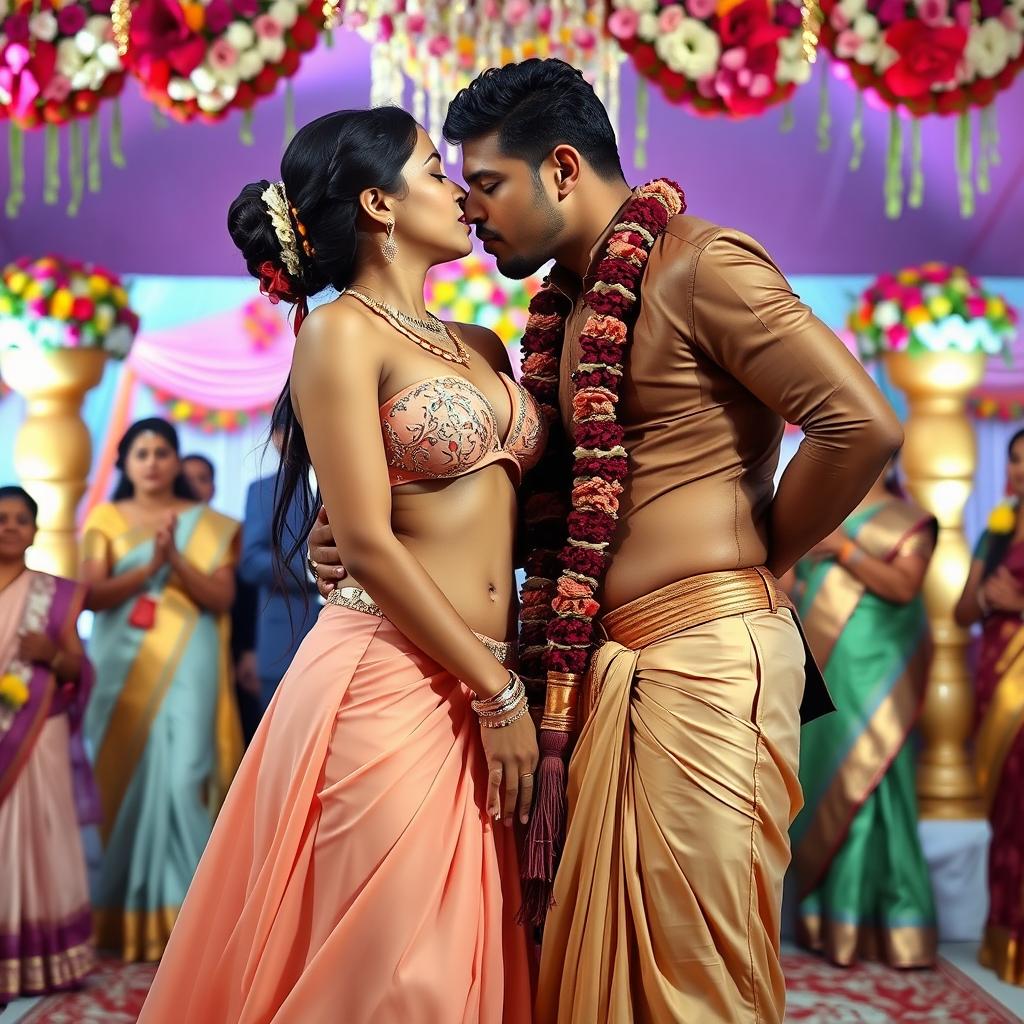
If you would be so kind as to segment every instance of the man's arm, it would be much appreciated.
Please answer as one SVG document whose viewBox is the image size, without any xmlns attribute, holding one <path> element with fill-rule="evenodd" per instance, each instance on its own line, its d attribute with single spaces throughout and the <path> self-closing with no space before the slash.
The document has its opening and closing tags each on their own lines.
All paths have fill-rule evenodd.
<svg viewBox="0 0 1024 1024">
<path fill-rule="evenodd" d="M 795 296 L 785 279 L 757 243 L 737 232 L 724 232 L 706 246 L 697 258 L 690 320 L 696 343 L 770 409 L 802 428 L 805 438 L 784 473 L 771 508 L 768 568 L 779 576 L 842 522 L 865 495 L 887 461 L 902 443 L 902 429 L 893 411 L 871 379 L 839 339 Z"/>
</svg>

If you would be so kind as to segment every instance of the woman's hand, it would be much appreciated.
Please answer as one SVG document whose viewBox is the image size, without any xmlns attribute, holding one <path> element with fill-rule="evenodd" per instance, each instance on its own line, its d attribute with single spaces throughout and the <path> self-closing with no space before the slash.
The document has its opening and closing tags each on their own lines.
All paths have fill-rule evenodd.
<svg viewBox="0 0 1024 1024">
<path fill-rule="evenodd" d="M 985 582 L 982 586 L 982 591 L 985 601 L 989 608 L 997 611 L 1009 613 L 1018 613 L 1024 611 L 1024 592 L 1018 584 L 1013 576 L 1005 566 L 1000 566 Z"/>
<path fill-rule="evenodd" d="M 488 769 L 487 814 L 493 819 L 503 818 L 507 826 L 511 826 L 518 807 L 519 820 L 524 824 L 528 821 L 533 798 L 534 777 L 539 758 L 536 730 L 531 715 L 527 712 L 518 721 L 504 728 L 481 728 L 481 736 Z"/>
<path fill-rule="evenodd" d="M 42 665 L 51 666 L 59 651 L 59 647 L 48 637 L 40 633 L 30 632 L 21 637 L 19 644 L 19 657 L 24 661 Z"/>
<path fill-rule="evenodd" d="M 819 560 L 832 557 L 837 557 L 849 538 L 843 530 L 839 528 L 819 542 L 809 553 L 809 557 Z"/>
<path fill-rule="evenodd" d="M 168 562 L 172 562 L 177 554 L 174 535 L 177 524 L 177 516 L 172 514 L 162 527 L 158 529 L 154 541 L 153 556 L 150 563 L 150 575 L 154 574 Z"/>
<path fill-rule="evenodd" d="M 348 574 L 342 562 L 328 518 L 326 508 L 321 506 L 316 522 L 308 537 L 309 558 L 316 565 L 317 575 L 317 586 L 321 596 L 326 599 L 335 588 L 338 582 L 345 579 Z"/>
</svg>

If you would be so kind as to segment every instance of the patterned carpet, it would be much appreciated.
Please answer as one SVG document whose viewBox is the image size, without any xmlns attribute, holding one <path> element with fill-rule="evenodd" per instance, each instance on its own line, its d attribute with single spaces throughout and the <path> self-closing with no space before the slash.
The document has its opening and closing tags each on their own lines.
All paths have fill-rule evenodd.
<svg viewBox="0 0 1024 1024">
<path fill-rule="evenodd" d="M 895 972 L 876 965 L 864 965 L 848 970 L 839 970 L 814 957 L 797 953 L 784 956 L 789 998 L 787 1022 L 817 1024 L 1007 1024 L 1021 1020 L 993 1000 L 960 971 L 944 961 L 936 971 Z M 29 1012 L 20 1024 L 134 1024 L 156 969 L 151 965 L 125 965 L 112 961 L 103 961 L 82 992 L 50 997 Z"/>
</svg>

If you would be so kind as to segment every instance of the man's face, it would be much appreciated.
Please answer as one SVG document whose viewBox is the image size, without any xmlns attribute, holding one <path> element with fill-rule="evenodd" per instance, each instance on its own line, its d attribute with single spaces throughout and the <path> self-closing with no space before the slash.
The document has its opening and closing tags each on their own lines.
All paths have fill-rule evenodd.
<svg viewBox="0 0 1024 1024">
<path fill-rule="evenodd" d="M 508 278 L 517 279 L 528 277 L 554 258 L 558 243 L 565 227 L 565 220 L 556 204 L 552 181 L 550 194 L 544 179 L 524 160 L 501 154 L 496 134 L 466 142 L 463 147 L 463 177 L 468 189 L 464 207 L 466 221 L 474 226 L 485 250 L 495 258 L 499 272 Z"/>
</svg>

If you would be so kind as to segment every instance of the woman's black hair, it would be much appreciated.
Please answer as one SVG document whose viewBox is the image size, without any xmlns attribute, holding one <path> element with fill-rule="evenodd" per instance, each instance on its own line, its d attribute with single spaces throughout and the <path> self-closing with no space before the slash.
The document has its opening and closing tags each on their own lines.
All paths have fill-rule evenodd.
<svg viewBox="0 0 1024 1024">
<path fill-rule="evenodd" d="M 1015 530 L 1004 533 L 989 533 L 985 552 L 983 580 L 988 578 L 1001 565 L 1011 546 L 1014 538 Z M 1007 446 L 1007 457 L 1011 456 L 1014 446 L 1024 438 L 1024 429 L 1020 429 L 1012 436 Z M 1020 513 L 1018 508 L 1018 517 Z"/>
<path fill-rule="evenodd" d="M 297 277 L 286 272 L 280 244 L 262 195 L 271 184 L 265 180 L 246 185 L 228 210 L 228 230 L 253 276 L 261 280 L 261 268 L 268 262 L 287 275 L 297 296 L 313 297 L 330 286 L 341 292 L 352 283 L 358 270 L 361 238 L 358 221 L 361 193 L 373 187 L 399 197 L 407 192 L 403 171 L 416 146 L 418 125 L 410 114 L 398 107 L 384 106 L 366 110 L 344 110 L 325 115 L 300 128 L 285 151 L 280 170 L 298 245 L 300 271 Z M 276 485 L 272 530 L 279 577 L 285 569 L 295 578 L 291 563 L 315 522 L 320 500 L 309 483 L 311 463 L 307 443 L 292 404 L 288 378 L 272 413 L 271 433 L 280 432 L 281 456 Z M 288 524 L 289 510 L 298 505 L 301 525 L 296 535 Z M 302 245 L 302 237 L 310 244 L 307 252 Z"/>
<path fill-rule="evenodd" d="M 0 486 L 0 501 L 13 499 L 20 500 L 30 512 L 33 524 L 37 523 L 38 519 L 38 504 L 25 489 L 17 485 L 8 485 L 4 486 Z"/>
<path fill-rule="evenodd" d="M 171 423 L 161 418 L 153 417 L 140 420 L 132 424 L 125 433 L 118 445 L 116 467 L 121 474 L 112 496 L 113 501 L 125 500 L 133 497 L 135 492 L 134 486 L 128 477 L 125 468 L 129 454 L 136 440 L 145 433 L 152 433 L 162 438 L 173 450 L 176 454 L 180 455 L 180 445 L 177 432 Z M 190 501 L 197 500 L 195 495 L 184 474 L 179 472 L 173 483 L 173 492 L 176 497 Z"/>
</svg>

